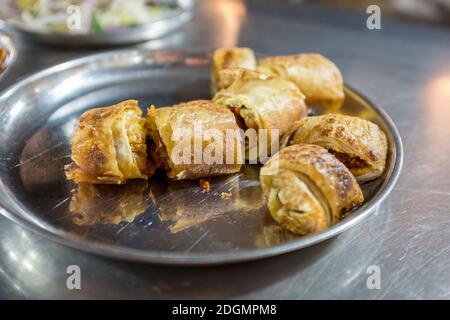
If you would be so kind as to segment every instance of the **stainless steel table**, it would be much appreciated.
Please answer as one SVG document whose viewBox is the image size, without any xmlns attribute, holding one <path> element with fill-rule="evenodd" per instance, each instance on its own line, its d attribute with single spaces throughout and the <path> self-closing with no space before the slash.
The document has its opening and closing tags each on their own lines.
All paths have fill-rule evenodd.
<svg viewBox="0 0 450 320">
<path fill-rule="evenodd" d="M 321 52 L 336 62 L 343 72 L 347 82 L 384 107 L 398 125 L 404 141 L 405 161 L 402 176 L 394 191 L 369 219 L 334 239 L 299 252 L 255 262 L 212 268 L 177 268 L 134 264 L 97 257 L 52 243 L 0 216 L 0 298 L 237 298 L 278 299 L 331 298 L 450 298 L 450 175 L 450 30 L 390 21 L 382 18 L 382 30 L 367 30 L 366 16 L 329 10 L 293 1 L 271 1 L 205 0 L 200 2 L 194 19 L 185 30 L 143 45 L 155 49 L 165 47 L 206 48 L 237 45 L 250 46 L 259 52 L 273 54 L 313 51 Z M 19 42 L 19 57 L 16 65 L 0 84 L 2 89 L 26 75 L 42 68 L 92 52 L 79 49 L 49 48 L 35 44 Z M 68 265 L 78 265 L 81 269 L 81 290 L 68 290 L 66 286 Z M 372 266 L 378 266 L 381 277 L 381 288 L 369 290 L 367 284 Z"/>
</svg>

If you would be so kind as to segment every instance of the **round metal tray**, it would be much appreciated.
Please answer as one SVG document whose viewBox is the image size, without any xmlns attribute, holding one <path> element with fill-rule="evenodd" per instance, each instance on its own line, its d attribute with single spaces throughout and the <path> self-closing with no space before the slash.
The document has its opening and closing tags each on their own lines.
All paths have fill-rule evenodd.
<svg viewBox="0 0 450 320">
<path fill-rule="evenodd" d="M 105 32 L 97 34 L 76 34 L 49 32 L 27 29 L 15 24 L 0 19 L 0 26 L 12 33 L 13 33 L 25 38 L 40 42 L 54 45 L 84 46 L 102 46 L 123 45 L 142 42 L 158 38 L 174 31 L 180 28 L 191 19 L 194 5 L 194 0 L 183 0 L 178 2 L 181 6 L 180 10 L 166 16 L 165 18 L 133 27 L 125 28 L 122 30 L 114 32 Z"/>
<path fill-rule="evenodd" d="M 259 166 L 246 165 L 240 173 L 211 179 L 211 192 L 205 193 L 195 181 L 172 182 L 163 176 L 155 176 L 148 182 L 131 182 L 125 186 L 84 187 L 74 192 L 77 186 L 65 179 L 63 168 L 70 160 L 70 138 L 77 117 L 88 108 L 108 105 L 130 98 L 138 99 L 143 109 L 152 104 L 161 106 L 201 98 L 209 98 L 209 82 L 210 54 L 174 51 L 120 50 L 77 59 L 42 71 L 14 85 L 0 97 L 0 206 L 4 215 L 57 242 L 93 253 L 122 259 L 162 264 L 205 265 L 244 261 L 272 256 L 300 249 L 332 237 L 353 226 L 371 213 L 391 191 L 399 175 L 403 156 L 400 136 L 391 119 L 382 109 L 347 87 L 343 113 L 360 116 L 376 123 L 387 133 L 389 152 L 385 174 L 377 180 L 363 186 L 366 202 L 336 225 L 319 234 L 297 237 L 279 228 L 269 217 L 261 192 L 258 179 Z M 231 199 L 222 199 L 221 192 L 231 192 Z"/>
</svg>

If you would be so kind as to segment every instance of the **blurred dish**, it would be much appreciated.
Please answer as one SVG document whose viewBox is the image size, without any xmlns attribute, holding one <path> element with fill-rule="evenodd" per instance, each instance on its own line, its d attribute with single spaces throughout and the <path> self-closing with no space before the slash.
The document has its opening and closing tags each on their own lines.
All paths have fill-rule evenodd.
<svg viewBox="0 0 450 320">
<path fill-rule="evenodd" d="M 100 45 L 116 45 L 139 42 L 160 37 L 179 28 L 190 19 L 194 0 L 156 0 L 152 1 L 144 0 L 115 0 L 111 1 L 103 0 L 5 0 L 0 5 L 0 19 L 5 27 L 24 36 L 40 41 L 53 44 Z"/>
</svg>

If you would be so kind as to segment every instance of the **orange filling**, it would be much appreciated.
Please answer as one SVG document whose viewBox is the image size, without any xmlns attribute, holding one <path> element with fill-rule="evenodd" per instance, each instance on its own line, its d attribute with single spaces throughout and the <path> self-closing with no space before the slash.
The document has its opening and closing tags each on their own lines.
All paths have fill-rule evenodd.
<svg viewBox="0 0 450 320">
<path fill-rule="evenodd" d="M 211 191 L 210 190 L 210 184 L 208 180 L 203 178 L 199 180 L 199 184 L 201 188 L 207 192 Z"/>
<path fill-rule="evenodd" d="M 363 168 L 367 166 L 367 163 L 363 160 L 358 157 L 351 157 L 350 155 L 332 150 L 330 150 L 330 153 L 334 154 L 338 160 L 340 160 L 347 168 L 352 169 Z"/>
<path fill-rule="evenodd" d="M 157 169 L 161 167 L 162 165 L 161 157 L 157 151 L 156 145 L 152 143 L 150 147 L 150 152 L 148 156 L 147 168 L 148 172 L 149 175 L 153 175 Z"/>
<path fill-rule="evenodd" d="M 247 127 L 245 123 L 243 118 L 242 118 L 240 114 L 241 108 L 235 108 L 233 109 L 237 125 L 238 125 L 240 129 L 246 130 Z"/>
</svg>

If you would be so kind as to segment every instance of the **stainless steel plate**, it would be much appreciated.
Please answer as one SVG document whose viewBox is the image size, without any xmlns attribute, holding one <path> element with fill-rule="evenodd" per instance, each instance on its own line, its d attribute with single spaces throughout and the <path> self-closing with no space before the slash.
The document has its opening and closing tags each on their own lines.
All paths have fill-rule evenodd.
<svg viewBox="0 0 450 320">
<path fill-rule="evenodd" d="M 77 34 L 48 32 L 44 31 L 27 29 L 15 23 L 11 23 L 4 20 L 0 20 L 0 26 L 13 33 L 25 38 L 34 40 L 39 42 L 62 46 L 70 45 L 71 46 L 98 46 L 121 45 L 137 43 L 158 38 L 163 36 L 180 28 L 191 19 L 194 5 L 194 0 L 180 0 L 179 4 L 181 8 L 175 12 L 169 14 L 165 17 L 159 20 L 113 32 L 104 32 L 97 34 Z"/>
<path fill-rule="evenodd" d="M 211 179 L 211 192 L 205 194 L 196 181 L 172 182 L 162 176 L 153 177 L 148 183 L 135 181 L 125 186 L 84 187 L 74 192 L 77 186 L 65 179 L 62 167 L 69 162 L 70 146 L 69 142 L 76 119 L 85 110 L 92 107 L 109 105 L 121 100 L 133 98 L 138 99 L 144 108 L 151 104 L 169 105 L 177 102 L 209 97 L 209 54 L 172 51 L 121 50 L 87 57 L 61 64 L 34 75 L 13 86 L 0 97 L 0 204 L 4 215 L 60 243 L 93 253 L 123 259 L 165 264 L 199 265 L 227 263 L 268 257 L 303 248 L 337 235 L 365 218 L 388 195 L 398 177 L 402 161 L 402 145 L 397 129 L 384 111 L 348 88 L 343 112 L 375 121 L 386 132 L 389 144 L 389 153 L 386 172 L 383 177 L 363 187 L 367 202 L 337 224 L 321 234 L 298 237 L 284 231 L 272 222 L 265 207 L 258 180 L 258 166 L 247 166 L 238 174 Z M 221 192 L 231 192 L 231 199 L 222 199 Z"/>
</svg>

